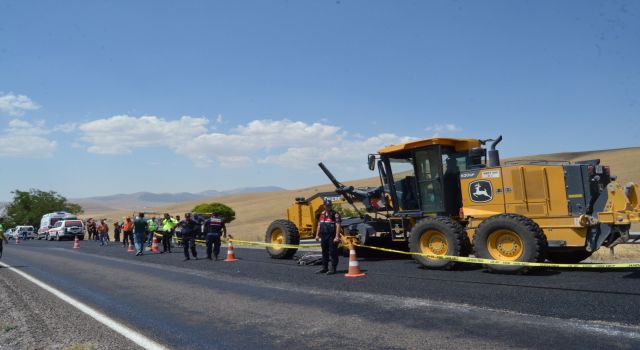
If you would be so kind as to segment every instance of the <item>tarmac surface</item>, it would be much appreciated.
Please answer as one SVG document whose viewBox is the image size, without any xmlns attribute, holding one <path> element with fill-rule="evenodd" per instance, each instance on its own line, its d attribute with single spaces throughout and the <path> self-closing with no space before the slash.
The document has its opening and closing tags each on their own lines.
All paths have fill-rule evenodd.
<svg viewBox="0 0 640 350">
<path fill-rule="evenodd" d="M 409 259 L 389 256 L 361 259 L 360 266 L 368 274 L 361 278 L 346 278 L 347 259 L 341 259 L 340 274 L 329 276 L 314 274 L 318 266 L 298 266 L 293 260 L 271 260 L 264 250 L 236 247 L 237 262 L 211 261 L 204 259 L 204 247 L 198 247 L 201 259 L 183 262 L 182 249 L 175 248 L 173 254 L 146 254 L 138 258 L 115 242 L 105 248 L 92 241 L 82 241 L 80 251 L 71 250 L 72 242 L 27 241 L 18 246 L 11 244 L 5 247 L 2 261 L 60 290 L 169 348 L 182 349 L 322 349 L 338 347 L 342 349 L 493 349 L 497 348 L 640 349 L 640 269 L 598 271 L 582 270 L 539 270 L 526 275 L 503 275 L 487 273 L 479 266 L 467 265 L 452 271 L 425 270 Z M 119 335 L 37 287 L 5 268 L 0 268 L 0 293 L 34 295 L 19 302 L 12 311 L 46 307 L 43 317 L 48 324 L 72 321 L 66 331 L 55 328 L 34 333 L 32 343 L 40 346 L 7 347 L 5 334 L 0 339 L 0 348 L 65 348 L 64 344 L 46 334 L 78 333 L 78 327 L 88 329 L 72 343 L 88 343 L 97 348 L 137 348 Z"/>
</svg>

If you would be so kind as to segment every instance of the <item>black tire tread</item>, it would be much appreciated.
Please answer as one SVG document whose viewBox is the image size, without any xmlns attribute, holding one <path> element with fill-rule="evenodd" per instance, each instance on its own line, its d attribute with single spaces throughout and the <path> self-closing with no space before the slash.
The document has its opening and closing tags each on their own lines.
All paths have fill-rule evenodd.
<svg viewBox="0 0 640 350">
<path fill-rule="evenodd" d="M 468 256 L 469 249 L 466 244 L 467 236 L 465 228 L 457 221 L 449 217 L 441 216 L 424 218 L 416 224 L 412 229 L 409 241 L 409 247 L 411 252 L 419 252 L 419 237 L 413 233 L 418 232 L 424 232 L 427 228 L 431 227 L 445 234 L 448 240 L 449 250 L 446 255 L 463 256 Z M 453 261 L 429 259 L 421 256 L 414 255 L 413 257 L 417 262 L 426 267 L 440 269 L 452 269 L 457 263 Z"/>
<path fill-rule="evenodd" d="M 279 219 L 272 222 L 266 232 L 265 237 L 265 242 L 270 244 L 271 240 L 271 233 L 275 227 L 279 227 L 283 231 L 285 238 L 285 243 L 292 245 L 299 245 L 300 241 L 300 237 L 298 229 L 293 222 L 283 219 Z M 271 258 L 276 259 L 290 259 L 294 256 L 297 251 L 297 249 L 286 248 L 275 251 L 267 246 L 267 250 Z"/>
<path fill-rule="evenodd" d="M 534 240 L 533 251 L 533 258 L 531 262 L 544 262 L 546 258 L 547 245 L 547 240 L 543 230 L 531 218 L 516 214 L 500 214 L 491 217 L 483 221 L 476 230 L 474 236 L 474 247 L 478 247 L 478 242 L 476 241 L 478 237 L 478 233 L 486 227 L 492 224 L 496 221 L 503 220 L 508 220 L 523 228 L 527 231 L 532 234 Z M 530 267 L 517 267 L 505 265 L 485 265 L 486 269 L 491 272 L 506 273 L 519 273 L 523 274 L 529 271 Z M 492 258 L 487 252 L 486 256 L 479 256 L 483 258 L 492 259 Z M 475 251 L 478 254 L 483 255 L 482 252 Z"/>
</svg>

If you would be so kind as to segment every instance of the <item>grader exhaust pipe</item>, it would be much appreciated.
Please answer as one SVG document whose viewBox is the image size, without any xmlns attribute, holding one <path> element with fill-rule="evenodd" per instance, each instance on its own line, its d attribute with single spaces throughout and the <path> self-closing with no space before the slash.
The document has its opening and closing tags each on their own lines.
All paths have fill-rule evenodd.
<svg viewBox="0 0 640 350">
<path fill-rule="evenodd" d="M 502 137 L 501 135 L 496 139 L 492 141 L 491 147 L 487 154 L 488 167 L 496 167 L 500 166 L 500 161 L 499 152 L 496 148 L 496 146 L 502 141 Z"/>
</svg>

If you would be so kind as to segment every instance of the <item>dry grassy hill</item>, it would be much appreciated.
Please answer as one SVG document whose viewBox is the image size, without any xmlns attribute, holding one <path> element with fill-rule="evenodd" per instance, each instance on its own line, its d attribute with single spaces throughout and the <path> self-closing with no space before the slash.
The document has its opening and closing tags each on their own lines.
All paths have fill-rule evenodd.
<svg viewBox="0 0 640 350">
<path fill-rule="evenodd" d="M 332 184 L 313 187 L 296 190 L 271 193 L 259 193 L 234 195 L 211 198 L 210 201 L 221 202 L 231 206 L 237 212 L 237 220 L 229 226 L 229 231 L 238 238 L 249 239 L 263 239 L 265 230 L 271 221 L 285 216 L 286 208 L 293 202 L 295 197 L 307 197 L 318 192 L 333 190 Z M 600 158 L 603 164 L 610 165 L 613 174 L 618 175 L 620 183 L 631 181 L 640 182 L 640 147 L 634 148 L 583 152 L 561 153 L 519 157 L 513 159 L 537 159 L 574 161 Z M 129 215 L 137 208 L 125 208 L 115 211 L 93 211 L 88 207 L 86 217 L 106 217 L 112 222 L 116 220 L 121 221 L 122 217 Z M 153 210 L 159 212 L 168 212 L 174 215 L 180 215 L 191 210 L 195 205 L 206 201 L 198 201 L 181 203 L 181 204 L 155 208 Z M 347 182 L 348 185 L 365 186 L 379 186 L 379 179 L 373 178 Z M 340 174 L 339 168 L 335 173 Z"/>
</svg>

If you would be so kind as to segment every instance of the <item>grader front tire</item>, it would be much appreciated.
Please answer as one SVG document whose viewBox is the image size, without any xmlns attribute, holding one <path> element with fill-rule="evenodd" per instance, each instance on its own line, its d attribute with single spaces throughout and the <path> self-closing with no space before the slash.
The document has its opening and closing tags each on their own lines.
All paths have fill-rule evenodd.
<svg viewBox="0 0 640 350">
<path fill-rule="evenodd" d="M 274 244 L 299 245 L 300 241 L 299 231 L 293 222 L 286 220 L 277 220 L 272 222 L 267 230 L 264 242 Z M 298 250 L 294 248 L 280 248 L 272 246 L 273 247 L 267 247 L 267 251 L 271 258 L 276 259 L 291 259 Z"/>
<path fill-rule="evenodd" d="M 411 231 L 409 246 L 411 252 L 439 255 L 458 256 L 462 256 L 466 253 L 465 244 L 465 231 L 461 224 L 451 218 L 443 217 L 433 217 L 423 219 L 415 225 Z M 417 255 L 413 255 L 414 259 L 422 265 L 428 268 L 445 269 L 449 269 L 455 266 L 455 262 L 449 260 L 429 258 L 424 256 Z"/>
</svg>

